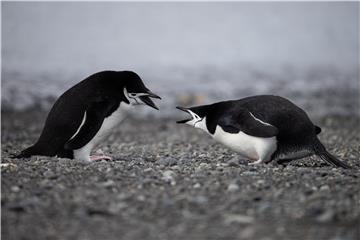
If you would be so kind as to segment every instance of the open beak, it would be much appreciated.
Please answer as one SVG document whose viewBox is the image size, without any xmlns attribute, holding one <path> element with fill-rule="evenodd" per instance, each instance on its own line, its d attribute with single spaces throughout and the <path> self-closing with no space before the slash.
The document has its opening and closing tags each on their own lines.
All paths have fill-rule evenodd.
<svg viewBox="0 0 360 240">
<path fill-rule="evenodd" d="M 144 96 L 141 96 L 139 97 L 141 101 L 145 103 L 147 105 L 155 109 L 159 110 L 159 109 L 151 99 L 152 98 L 162 99 L 161 98 L 161 97 L 155 94 L 150 91 L 149 90 L 148 95 Z"/>
<path fill-rule="evenodd" d="M 183 124 L 193 119 L 192 117 L 187 119 L 177 121 L 178 124 Z M 190 114 L 188 110 L 188 109 L 181 107 L 177 106 L 176 108 L 189 114 Z"/>
</svg>

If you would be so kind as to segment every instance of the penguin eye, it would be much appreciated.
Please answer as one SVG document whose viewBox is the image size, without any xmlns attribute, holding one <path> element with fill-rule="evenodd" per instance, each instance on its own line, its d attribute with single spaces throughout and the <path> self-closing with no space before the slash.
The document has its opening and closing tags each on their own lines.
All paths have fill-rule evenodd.
<svg viewBox="0 0 360 240">
<path fill-rule="evenodd" d="M 134 93 L 130 93 L 129 96 L 132 97 L 136 97 L 136 94 Z"/>
</svg>

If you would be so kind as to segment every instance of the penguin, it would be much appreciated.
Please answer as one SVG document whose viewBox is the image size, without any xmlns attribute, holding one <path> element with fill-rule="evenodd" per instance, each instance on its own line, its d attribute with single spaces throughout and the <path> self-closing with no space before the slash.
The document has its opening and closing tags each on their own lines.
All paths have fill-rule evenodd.
<svg viewBox="0 0 360 240">
<path fill-rule="evenodd" d="M 17 157 L 24 158 L 34 155 L 55 156 L 80 160 L 85 161 L 94 161 L 104 159 L 112 159 L 106 155 L 95 156 L 90 156 L 92 149 L 106 137 L 110 134 L 112 129 L 118 125 L 126 117 L 127 113 L 137 105 L 145 104 L 153 108 L 159 110 L 151 98 L 161 99 L 160 97 L 149 90 L 144 84 L 141 78 L 135 72 L 129 71 L 103 71 L 94 74 L 88 77 L 63 93 L 56 101 L 48 114 L 44 127 L 40 136 L 36 143 L 30 147 L 22 151 Z"/>
<path fill-rule="evenodd" d="M 273 160 L 280 164 L 284 164 L 294 160 L 310 156 L 315 154 L 325 161 L 333 165 L 347 169 L 351 166 L 339 160 L 329 153 L 317 137 L 317 135 L 321 132 L 321 128 L 312 123 L 305 111 L 290 101 L 280 96 L 266 95 L 258 95 L 236 100 L 225 101 L 212 104 L 192 107 L 188 108 L 180 107 L 176 108 L 190 114 L 190 118 L 178 121 L 179 124 L 186 124 L 203 130 L 209 134 L 217 141 L 237 152 L 244 157 L 252 161 L 250 164 L 270 163 Z"/>
</svg>

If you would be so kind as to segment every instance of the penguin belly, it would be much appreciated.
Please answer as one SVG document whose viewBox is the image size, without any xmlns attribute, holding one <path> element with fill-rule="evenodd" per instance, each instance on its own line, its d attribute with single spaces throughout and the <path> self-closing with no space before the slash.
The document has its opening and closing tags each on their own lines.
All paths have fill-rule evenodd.
<svg viewBox="0 0 360 240">
<path fill-rule="evenodd" d="M 244 157 L 256 161 L 260 160 L 263 161 L 268 161 L 277 148 L 277 142 L 276 137 L 264 138 L 256 137 L 248 135 L 241 131 L 238 133 L 234 134 L 226 132 L 219 126 L 217 126 L 213 137 L 215 140 L 223 144 L 233 150 L 237 152 Z"/>
<path fill-rule="evenodd" d="M 122 122 L 126 117 L 129 109 L 130 109 L 130 105 L 123 103 L 121 103 L 117 109 L 109 116 L 105 118 L 103 122 L 101 127 L 94 137 L 84 146 L 81 148 L 77 149 L 73 151 L 75 160 L 76 159 L 85 161 L 89 161 L 90 153 L 94 146 L 95 146 L 110 134 L 112 129 Z M 87 117 L 85 113 L 84 118 Z"/>
</svg>

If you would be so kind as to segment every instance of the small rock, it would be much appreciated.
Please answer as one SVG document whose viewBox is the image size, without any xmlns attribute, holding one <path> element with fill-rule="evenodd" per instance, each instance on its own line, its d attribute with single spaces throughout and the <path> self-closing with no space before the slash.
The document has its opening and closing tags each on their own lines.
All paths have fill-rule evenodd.
<svg viewBox="0 0 360 240">
<path fill-rule="evenodd" d="M 253 171 L 244 171 L 246 172 L 242 172 L 241 175 L 246 175 L 244 176 L 253 175 L 257 175 L 257 172 Z"/>
<path fill-rule="evenodd" d="M 1 170 L 1 171 L 6 170 L 14 171 L 18 169 L 16 168 L 18 168 L 16 164 L 10 163 L 2 163 L 0 164 Z"/>
<path fill-rule="evenodd" d="M 236 191 L 240 188 L 239 187 L 236 183 L 233 183 L 229 184 L 229 185 L 227 189 L 229 191 L 234 192 L 232 191 Z"/>
<path fill-rule="evenodd" d="M 57 178 L 57 175 L 51 170 L 47 170 L 43 173 L 44 177 L 45 177 L 49 179 L 53 179 Z"/>
<path fill-rule="evenodd" d="M 209 168 L 209 164 L 205 163 L 200 163 L 199 166 L 201 169 L 208 169 Z"/>
<path fill-rule="evenodd" d="M 162 180 L 167 181 L 165 182 L 169 182 L 172 184 L 170 185 L 175 185 L 176 183 L 174 179 L 174 177 L 175 173 L 171 170 L 167 170 L 163 172 Z"/>
<path fill-rule="evenodd" d="M 197 204 L 204 204 L 208 202 L 208 199 L 204 196 L 197 196 L 190 198 L 189 201 Z"/>
<path fill-rule="evenodd" d="M 254 222 L 254 218 L 253 217 L 239 214 L 226 214 L 224 218 L 225 224 L 238 223 L 245 224 L 249 224 Z"/>
<path fill-rule="evenodd" d="M 238 158 L 235 158 L 231 159 L 231 160 L 226 163 L 228 163 L 230 167 L 236 167 L 240 166 L 239 161 L 239 159 Z"/>
<path fill-rule="evenodd" d="M 100 183 L 102 184 L 99 184 L 103 187 L 110 187 L 115 185 L 115 182 L 113 180 L 109 180 L 105 182 Z"/>
<path fill-rule="evenodd" d="M 154 171 L 153 168 L 147 168 L 143 170 L 145 172 L 149 172 Z"/>
<path fill-rule="evenodd" d="M 167 158 L 162 158 L 156 162 L 160 165 L 169 166 L 177 165 L 175 164 L 177 164 L 177 160 L 175 158 L 169 157 L 165 157 Z"/>
<path fill-rule="evenodd" d="M 138 197 L 137 195 L 137 200 L 140 201 L 145 201 L 145 199 L 146 199 L 144 195 L 139 195 Z"/>
<path fill-rule="evenodd" d="M 197 189 L 201 187 L 201 184 L 199 183 L 197 183 L 193 185 L 193 188 Z"/>
<path fill-rule="evenodd" d="M 330 209 L 317 216 L 316 220 L 319 222 L 328 222 L 334 219 L 335 214 L 333 210 Z"/>
<path fill-rule="evenodd" d="M 127 207 L 127 204 L 124 202 L 119 202 L 117 203 L 111 204 L 109 208 L 108 207 L 108 211 L 112 214 L 114 214 L 114 215 L 118 213 L 123 209 Z"/>
<path fill-rule="evenodd" d="M 320 191 L 326 191 L 330 189 L 331 188 L 327 185 L 324 185 L 320 187 Z"/>
<path fill-rule="evenodd" d="M 240 238 L 243 239 L 253 239 L 255 234 L 255 228 L 253 227 L 247 227 L 243 229 L 240 233 Z"/>
<path fill-rule="evenodd" d="M 21 189 L 17 186 L 12 186 L 11 189 L 12 192 L 19 192 L 20 190 Z"/>
<path fill-rule="evenodd" d="M 169 167 L 173 170 L 174 170 L 180 171 L 182 169 L 178 166 L 177 165 Z"/>
<path fill-rule="evenodd" d="M 261 185 L 265 183 L 265 181 L 263 180 L 258 180 L 256 183 L 259 185 Z"/>
</svg>

